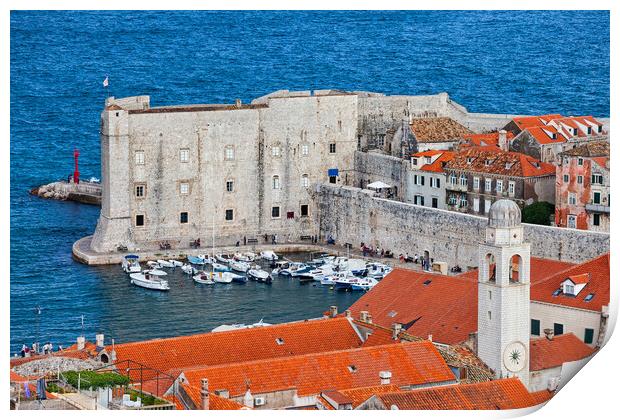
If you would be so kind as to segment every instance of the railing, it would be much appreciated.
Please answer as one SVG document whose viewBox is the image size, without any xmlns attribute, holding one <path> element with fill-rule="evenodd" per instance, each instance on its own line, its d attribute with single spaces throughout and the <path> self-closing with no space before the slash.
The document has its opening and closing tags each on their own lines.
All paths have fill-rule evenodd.
<svg viewBox="0 0 620 420">
<path fill-rule="evenodd" d="M 587 203 L 585 207 L 587 212 L 588 211 L 604 213 L 610 213 L 610 206 L 604 205 L 603 204 Z"/>
</svg>

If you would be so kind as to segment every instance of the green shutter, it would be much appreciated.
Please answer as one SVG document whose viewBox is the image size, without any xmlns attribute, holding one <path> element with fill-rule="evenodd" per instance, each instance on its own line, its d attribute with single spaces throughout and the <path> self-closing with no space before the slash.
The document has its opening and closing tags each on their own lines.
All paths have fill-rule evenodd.
<svg viewBox="0 0 620 420">
<path fill-rule="evenodd" d="M 531 335 L 539 336 L 540 334 L 540 320 L 532 319 L 531 320 Z"/>
</svg>

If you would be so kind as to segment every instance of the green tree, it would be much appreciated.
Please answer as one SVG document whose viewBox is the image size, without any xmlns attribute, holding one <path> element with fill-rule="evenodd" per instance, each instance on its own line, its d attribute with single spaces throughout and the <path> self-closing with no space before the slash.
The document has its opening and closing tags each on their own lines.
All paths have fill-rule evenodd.
<svg viewBox="0 0 620 420">
<path fill-rule="evenodd" d="M 555 207 L 553 204 L 546 202 L 537 202 L 523 208 L 522 215 L 522 222 L 525 223 L 543 225 L 550 225 L 550 221 L 551 215 L 555 214 Z"/>
</svg>

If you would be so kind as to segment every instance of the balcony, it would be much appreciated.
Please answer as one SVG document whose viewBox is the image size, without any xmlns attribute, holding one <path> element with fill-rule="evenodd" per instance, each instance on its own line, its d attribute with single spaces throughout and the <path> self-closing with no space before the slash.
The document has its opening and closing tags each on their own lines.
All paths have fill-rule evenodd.
<svg viewBox="0 0 620 420">
<path fill-rule="evenodd" d="M 446 190 L 457 191 L 463 192 L 467 192 L 468 190 L 468 185 L 462 185 L 458 182 L 456 183 L 446 183 Z"/>
<path fill-rule="evenodd" d="M 587 203 L 585 207 L 587 211 L 591 212 L 604 213 L 610 213 L 610 206 L 609 206 L 602 204 Z"/>
</svg>

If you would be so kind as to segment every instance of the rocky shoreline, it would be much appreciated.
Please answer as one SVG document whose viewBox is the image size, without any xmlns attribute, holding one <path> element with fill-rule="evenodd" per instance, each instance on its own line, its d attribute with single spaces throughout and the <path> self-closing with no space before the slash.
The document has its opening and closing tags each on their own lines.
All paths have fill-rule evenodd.
<svg viewBox="0 0 620 420">
<path fill-rule="evenodd" d="M 51 199 L 63 201 L 73 201 L 86 204 L 101 205 L 101 184 L 89 182 L 82 182 L 78 184 L 62 181 L 58 181 L 32 188 L 29 192 L 33 195 L 46 199 Z"/>
</svg>

